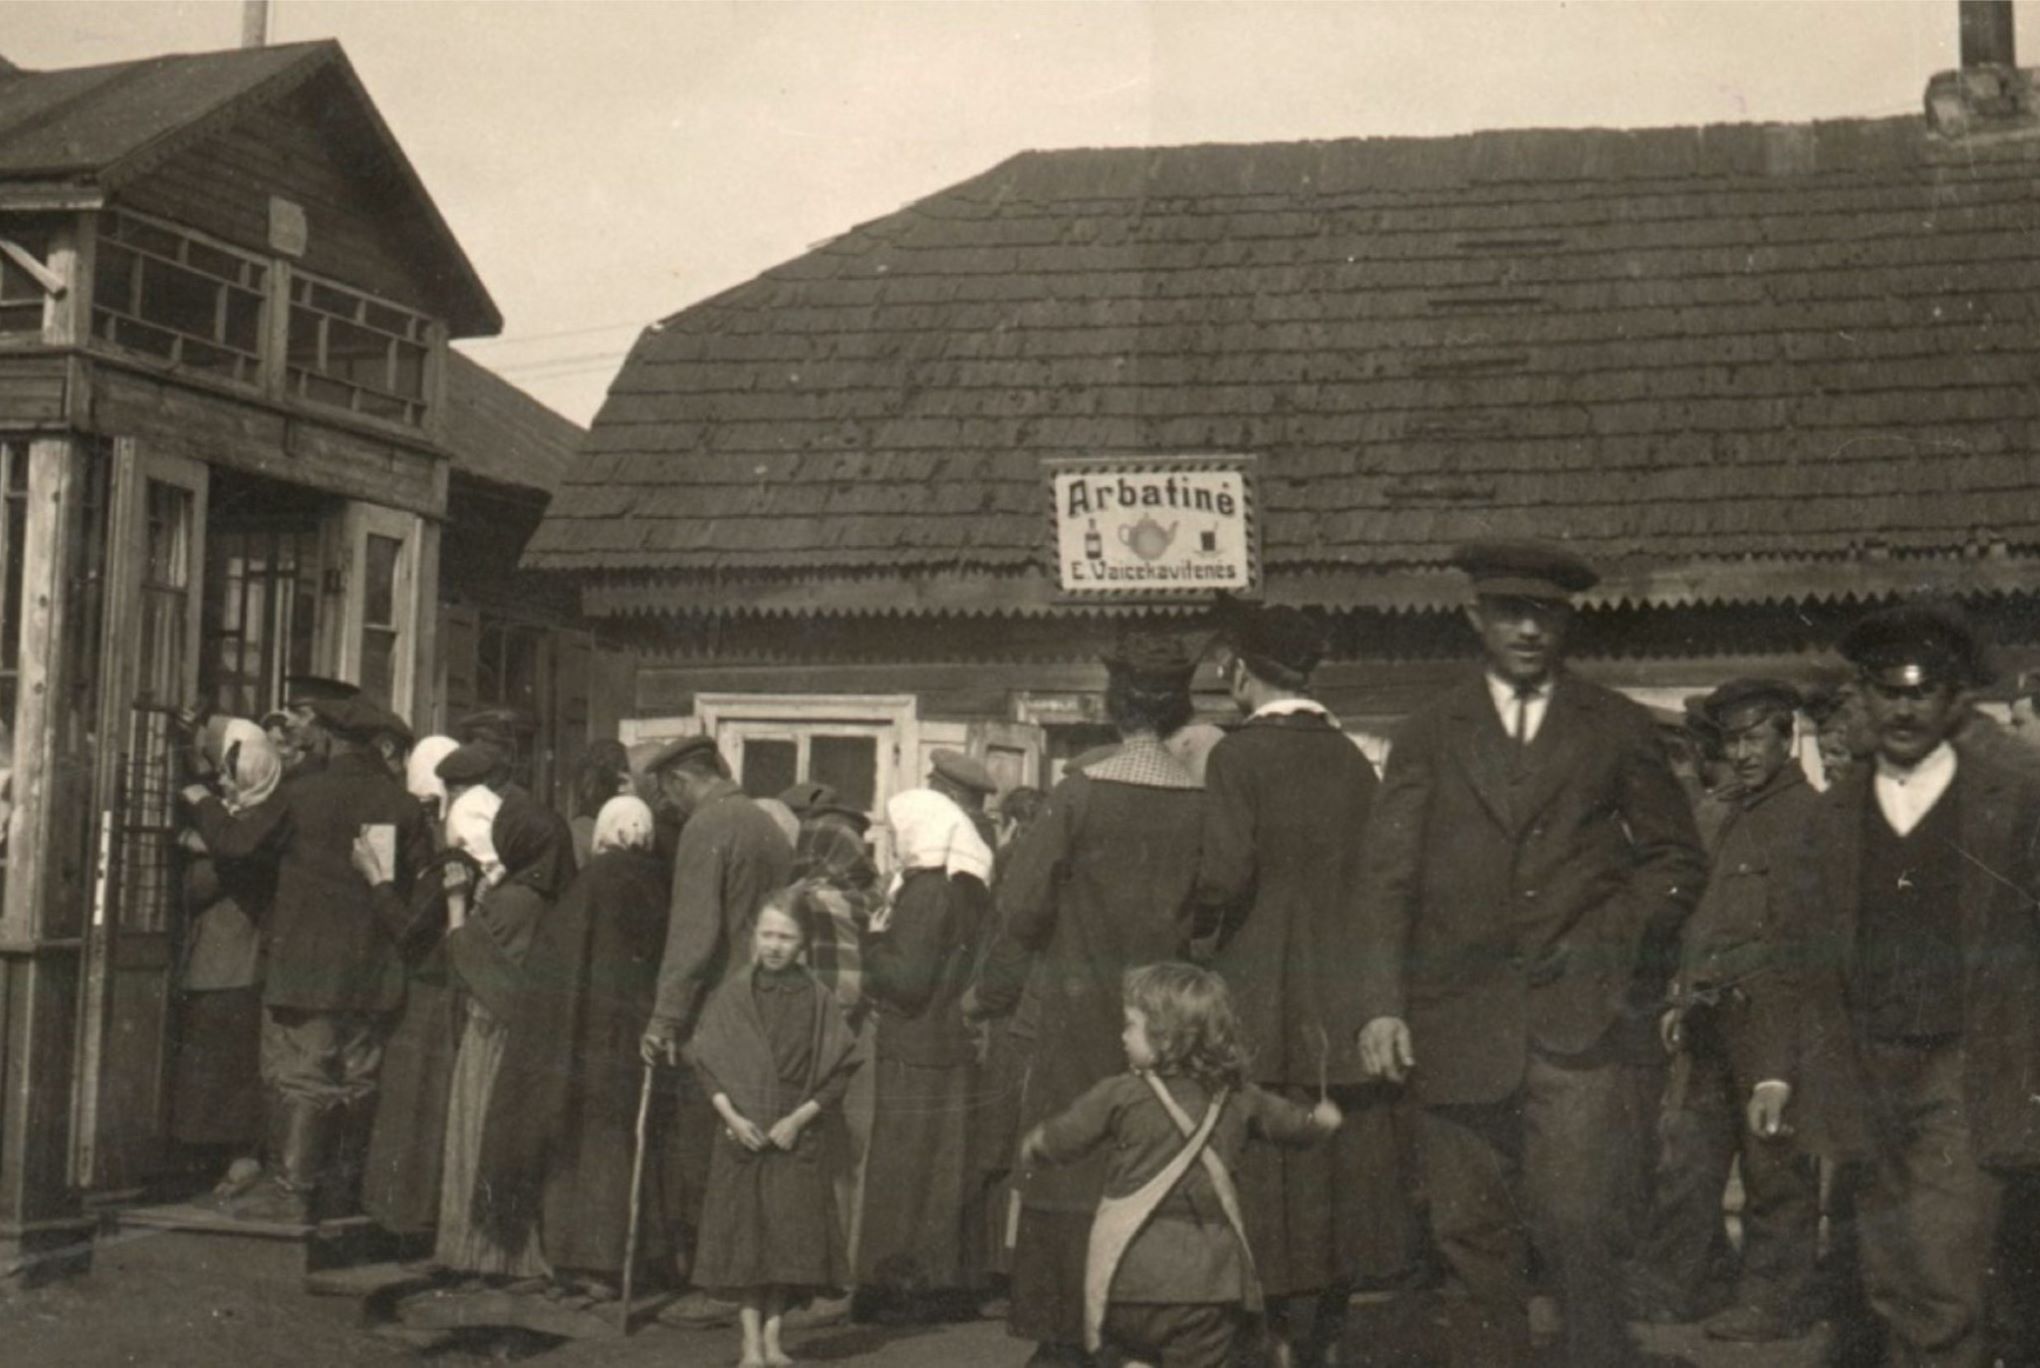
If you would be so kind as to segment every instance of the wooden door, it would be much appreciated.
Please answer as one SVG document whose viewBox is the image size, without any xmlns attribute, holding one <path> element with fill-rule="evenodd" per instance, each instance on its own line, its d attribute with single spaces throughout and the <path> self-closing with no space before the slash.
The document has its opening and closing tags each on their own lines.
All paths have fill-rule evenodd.
<svg viewBox="0 0 2040 1368">
<path fill-rule="evenodd" d="M 93 786 L 97 854 L 86 945 L 76 1106 L 74 1177 L 80 1186 L 101 1190 L 133 1188 L 160 1168 L 167 1139 L 172 983 L 184 914 L 180 904 L 176 803 L 188 747 L 176 715 L 197 701 L 208 480 L 204 464 L 142 449 L 133 440 L 115 442 L 97 734 L 104 739 Z"/>
</svg>

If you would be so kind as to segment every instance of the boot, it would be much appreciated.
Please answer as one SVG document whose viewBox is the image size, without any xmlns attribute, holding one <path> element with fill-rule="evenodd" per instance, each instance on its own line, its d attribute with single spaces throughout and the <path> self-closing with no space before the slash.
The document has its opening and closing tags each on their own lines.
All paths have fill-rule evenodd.
<svg viewBox="0 0 2040 1368">
<path fill-rule="evenodd" d="M 239 1219 L 303 1226 L 313 1224 L 313 1204 L 331 1133 L 328 1111 L 302 1099 L 273 1095 L 269 1118 L 270 1148 L 273 1158 L 269 1178 L 244 1202 L 236 1206 L 234 1215 Z"/>
<path fill-rule="evenodd" d="M 322 1199 L 319 1215 L 327 1220 L 360 1214 L 361 1194 L 377 1099 L 372 1095 L 350 1101 L 332 1112 L 333 1132 L 332 1161 L 317 1183 Z"/>
</svg>

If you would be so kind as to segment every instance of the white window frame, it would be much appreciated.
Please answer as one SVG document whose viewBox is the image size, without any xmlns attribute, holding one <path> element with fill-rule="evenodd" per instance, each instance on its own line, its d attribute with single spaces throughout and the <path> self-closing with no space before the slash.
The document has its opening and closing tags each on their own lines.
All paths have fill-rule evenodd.
<svg viewBox="0 0 2040 1368">
<path fill-rule="evenodd" d="M 390 706 L 399 716 L 410 718 L 415 699 L 416 664 L 419 621 L 420 548 L 423 537 L 423 519 L 418 515 L 368 503 L 348 501 L 341 519 L 345 587 L 336 657 L 338 678 L 359 683 L 362 679 L 362 636 L 366 623 L 366 545 L 371 534 L 400 542 L 393 589 L 396 636 Z"/>
</svg>

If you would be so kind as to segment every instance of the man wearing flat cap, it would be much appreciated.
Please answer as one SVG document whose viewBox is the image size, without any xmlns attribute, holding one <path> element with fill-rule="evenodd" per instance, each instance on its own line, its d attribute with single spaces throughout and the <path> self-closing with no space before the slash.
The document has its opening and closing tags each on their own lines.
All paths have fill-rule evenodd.
<svg viewBox="0 0 2040 1368">
<path fill-rule="evenodd" d="M 283 801 L 234 815 L 200 785 L 183 792 L 208 848 L 219 858 L 274 862 L 276 896 L 265 936 L 264 1016 L 261 1051 L 274 1175 L 239 1215 L 301 1223 L 320 1213 L 313 1201 L 324 1187 L 326 1215 L 350 1210 L 357 1194 L 334 1189 L 339 1150 L 363 1144 L 374 1112 L 384 1039 L 404 996 L 404 974 L 396 940 L 406 927 L 410 883 L 433 853 L 424 811 L 384 766 L 372 743 L 386 712 L 360 696 L 312 696 L 303 706 L 327 753 L 324 763 L 295 775 L 278 790 Z M 356 837 L 372 826 L 393 828 L 398 899 L 385 904 L 356 872 L 351 857 Z"/>
<path fill-rule="evenodd" d="M 1013 1031 L 1032 1042 L 1032 1062 L 1018 1120 L 1020 1133 L 1065 1109 L 1100 1080 L 1124 1069 L 1120 985 L 1127 968 L 1179 957 L 1190 887 L 1196 876 L 1203 797 L 1200 784 L 1165 744 L 1192 716 L 1190 685 L 1197 661 L 1179 638 L 1129 630 L 1105 657 L 1107 714 L 1122 739 L 1118 750 L 1064 776 L 1028 833 L 1004 852 L 997 887 L 998 926 L 969 1010 L 990 1018 L 1013 1017 Z M 1082 1360 L 1085 1248 L 1106 1177 L 1107 1157 L 1101 1152 L 1082 1164 L 1031 1171 L 1019 1181 L 1020 1210 L 1012 1258 L 1011 1333 L 1039 1344 L 1034 1363 Z"/>
<path fill-rule="evenodd" d="M 1205 769 L 1206 801 L 1198 875 L 1192 901 L 1195 934 L 1233 993 L 1244 1035 L 1254 1046 L 1253 1082 L 1309 1107 L 1325 1089 L 1348 1090 L 1363 1082 L 1355 1049 L 1354 979 L 1360 951 L 1353 914 L 1360 878 L 1360 840 L 1378 781 L 1365 756 L 1308 688 L 1327 647 L 1319 622 L 1293 607 L 1230 605 L 1223 676 L 1244 722 L 1210 751 Z M 1289 1344 L 1299 1363 L 1320 1362 L 1337 1337 L 1352 1283 L 1383 1271 L 1368 1266 L 1384 1217 L 1368 1184 L 1387 1168 L 1356 1148 L 1351 1127 L 1309 1150 L 1253 1146 L 1238 1175 L 1243 1213 L 1270 1311 L 1270 1331 L 1284 1344 L 1304 1303 L 1316 1302 L 1308 1341 Z"/>
<path fill-rule="evenodd" d="M 1562 668 L 1573 595 L 1595 584 L 1593 569 L 1563 547 L 1485 541 L 1461 547 L 1454 559 L 1473 587 L 1467 613 L 1485 656 L 1483 668 L 1409 719 L 1390 754 L 1367 841 L 1361 914 L 1366 944 L 1359 977 L 1362 1058 L 1370 1075 L 1407 1083 L 1420 1107 L 1419 1141 L 1436 1247 L 1472 1295 L 1477 1318 L 1455 1340 L 1456 1362 L 1490 1368 L 1529 1360 L 1527 1248 L 1533 1238 L 1563 1307 L 1565 1364 L 1588 1368 L 1634 1363 L 1620 1263 L 1646 1193 L 1652 1042 L 1680 931 L 1704 884 L 1705 863 L 1687 800 L 1671 771 L 1648 710 Z"/>
<path fill-rule="evenodd" d="M 1793 1124 L 1856 1179 L 1857 1238 L 1865 1299 L 1889 1337 L 1891 1363 L 1980 1367 L 1995 1358 L 1987 1332 L 1986 1299 L 2005 1189 L 2029 1186 L 2040 1163 L 2040 1107 L 2034 1100 L 2040 1065 L 2040 780 L 1998 759 L 1950 744 L 1986 674 L 1980 642 L 1959 608 L 1932 601 L 1900 604 L 1865 616 L 1843 639 L 1841 651 L 1854 666 L 1876 753 L 1826 794 L 1806 832 L 1796 960 L 1801 1017 L 1791 1048 L 1779 1048 L 1760 1070 L 1775 1083 L 1751 1102 L 1758 1128 Z"/>
<path fill-rule="evenodd" d="M 1691 1309 L 1726 1243 L 1721 1196 L 1739 1154 L 1743 1188 L 1741 1271 L 1733 1304 L 1706 1323 L 1710 1337 L 1759 1342 L 1798 1337 L 1811 1322 L 1820 1201 L 1814 1162 L 1786 1135 L 1757 1136 L 1744 1124 L 1744 1105 L 1766 1078 L 1767 1034 L 1790 1033 L 1796 1020 L 1795 995 L 1781 961 L 1781 946 L 1797 888 L 1801 841 L 1818 799 L 1793 755 L 1799 692 L 1784 680 L 1744 678 L 1721 685 L 1698 705 L 1733 773 L 1733 795 L 1718 834 L 1707 888 L 1682 934 L 1680 968 L 1662 1028 L 1667 1047 L 1681 1053 L 1673 1114 L 1667 1117 L 1656 1202 L 1641 1262 L 1649 1300 L 1676 1309 Z"/>
</svg>

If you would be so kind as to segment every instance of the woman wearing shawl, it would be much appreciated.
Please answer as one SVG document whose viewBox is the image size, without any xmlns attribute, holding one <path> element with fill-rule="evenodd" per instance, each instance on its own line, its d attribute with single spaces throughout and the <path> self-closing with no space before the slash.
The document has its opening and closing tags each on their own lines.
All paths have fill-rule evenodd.
<svg viewBox="0 0 2040 1368">
<path fill-rule="evenodd" d="M 1003 852 L 997 903 L 1001 926 L 973 1007 L 991 1018 L 1017 1012 L 1031 1049 L 1019 1118 L 1023 1131 L 1066 1110 L 1100 1081 L 1123 1069 L 1121 984 L 1125 970 L 1177 957 L 1185 939 L 1188 901 L 1198 868 L 1203 806 L 1202 784 L 1169 744 L 1191 716 L 1190 682 L 1196 662 L 1176 638 L 1130 632 L 1107 659 L 1107 711 L 1123 742 L 1115 751 L 1073 771 L 1057 786 L 1031 830 Z M 1066 1167 L 1038 1169 L 1021 1177 L 1019 1217 L 1012 1257 L 1011 1334 L 1039 1344 L 1033 1364 L 1079 1361 L 1083 1356 L 1085 1261 L 1092 1220 L 1105 1187 L 1109 1156 L 1101 1152 Z"/>
<path fill-rule="evenodd" d="M 651 1009 L 667 927 L 669 866 L 656 855 L 654 814 L 640 799 L 620 795 L 603 803 L 591 834 L 591 857 L 555 908 L 538 926 L 517 992 L 502 1064 L 484 1133 L 480 1171 L 491 1195 L 491 1234 L 506 1247 L 519 1247 L 535 1223 L 547 1259 L 561 1287 L 598 1300 L 613 1299 L 625 1257 L 636 1115 L 642 1072 L 637 1043 Z M 646 1221 L 638 1255 L 643 1268 L 671 1262 L 661 1222 Z M 664 1182 L 656 1146 L 646 1159 L 644 1210 L 661 1211 Z"/>
<path fill-rule="evenodd" d="M 964 1311 L 980 1287 L 980 1220 L 967 1197 L 973 1180 L 970 1147 L 977 1079 L 976 1046 L 961 1011 L 985 918 L 993 855 L 959 805 L 928 788 L 899 793 L 886 805 L 901 868 L 889 907 L 874 915 L 864 953 L 864 989 L 877 1005 L 875 1115 L 869 1144 L 858 1263 L 860 1285 L 905 1316 L 925 1318 Z"/>
<path fill-rule="evenodd" d="M 223 860 L 212 857 L 195 831 L 186 833 L 185 906 L 196 909 L 180 974 L 179 1031 L 172 1089 L 172 1136 L 182 1144 L 227 1150 L 231 1160 L 214 1193 L 223 1200 L 250 1189 L 263 1169 L 255 1154 L 262 1129 L 262 1092 L 259 1067 L 261 1019 L 261 930 L 274 896 L 275 868 L 267 859 Z M 215 773 L 224 805 L 237 819 L 260 820 L 274 804 L 283 773 L 282 759 L 260 727 L 243 719 L 213 717 L 200 736 L 200 751 Z"/>
<path fill-rule="evenodd" d="M 428 872 L 414 882 L 408 932 L 398 946 L 406 967 L 406 998 L 398 1023 L 385 1046 L 379 1102 L 372 1127 L 362 1183 L 362 1209 L 388 1231 L 429 1248 L 429 1237 L 437 1222 L 447 1103 L 460 1030 L 458 997 L 448 984 L 443 950 L 450 890 L 469 898 L 476 865 L 446 839 L 446 817 L 452 801 L 437 766 L 459 746 L 451 737 L 431 736 L 417 742 L 406 764 L 406 789 L 425 811 L 446 876 Z M 377 897 L 397 897 L 393 886 L 380 886 Z"/>
<path fill-rule="evenodd" d="M 487 1190 L 476 1181 L 483 1130 L 526 955 L 548 910 L 572 875 L 571 838 L 558 816 L 527 795 L 517 793 L 501 800 L 490 828 L 490 842 L 504 874 L 445 940 L 449 971 L 465 997 L 465 1023 L 453 1075 L 443 1154 L 442 1191 L 434 1258 L 446 1268 L 487 1278 L 530 1278 L 546 1272 L 533 1231 L 511 1248 L 491 1237 Z M 455 802 L 456 816 L 471 793 L 472 789 Z"/>
</svg>

